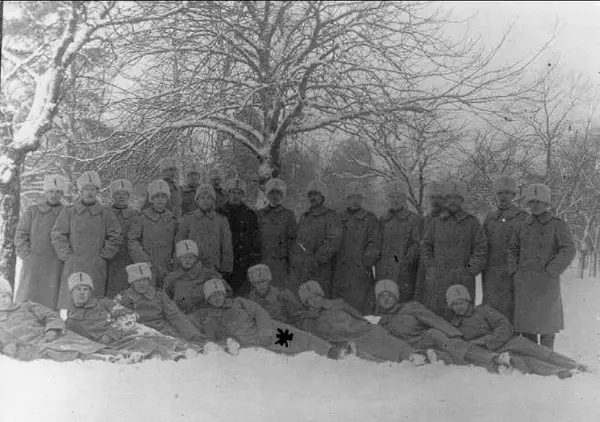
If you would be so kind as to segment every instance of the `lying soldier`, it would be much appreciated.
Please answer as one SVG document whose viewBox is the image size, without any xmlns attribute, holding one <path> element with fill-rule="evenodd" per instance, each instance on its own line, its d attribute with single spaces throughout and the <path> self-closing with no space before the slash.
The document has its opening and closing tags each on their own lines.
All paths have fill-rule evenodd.
<svg viewBox="0 0 600 422">
<path fill-rule="evenodd" d="M 400 296 L 398 286 L 394 281 L 386 279 L 378 281 L 375 287 L 375 295 L 378 307 L 383 313 L 378 323 L 390 334 L 405 341 L 414 348 L 423 350 L 434 349 L 439 357 L 446 363 L 463 365 L 468 364 L 473 364 L 484 367 L 493 372 L 497 372 L 501 366 L 507 367 L 511 362 L 507 353 L 501 355 L 477 346 L 466 341 L 462 337 L 462 333 L 454 326 L 418 302 L 399 302 Z"/>
<path fill-rule="evenodd" d="M 398 362 L 409 360 L 416 366 L 422 365 L 432 360 L 437 360 L 437 356 L 433 350 L 426 354 L 417 350 L 404 341 L 388 334 L 382 326 L 372 324 L 365 319 L 363 315 L 351 307 L 343 299 L 331 300 L 325 299 L 323 290 L 317 281 L 307 281 L 298 288 L 298 295 L 302 304 L 310 309 L 304 314 L 300 327 L 334 344 L 342 344 L 347 343 L 354 347 L 353 353 L 362 358 L 379 362 L 387 361 Z"/>
<path fill-rule="evenodd" d="M 66 327 L 74 332 L 97 342 L 108 345 L 121 353 L 127 358 L 138 353 L 140 357 L 135 360 L 157 357 L 166 360 L 171 359 L 176 360 L 195 357 L 202 349 L 198 345 L 187 344 L 181 340 L 166 336 L 153 329 L 148 328 L 144 330 L 137 329 L 135 322 L 136 316 L 132 311 L 107 298 L 92 298 L 93 282 L 89 274 L 78 272 L 69 276 L 68 283 L 72 296 L 72 301 L 67 312 Z"/>
<path fill-rule="evenodd" d="M 480 347 L 500 353 L 509 352 L 511 360 L 511 365 L 522 373 L 565 378 L 571 377 L 576 371 L 587 371 L 586 367 L 567 357 L 557 353 L 551 349 L 533 342 L 525 337 L 513 336 L 513 327 L 505 316 L 499 312 L 485 305 L 474 306 L 469 293 L 463 285 L 457 284 L 449 287 L 446 293 L 447 304 L 454 314 L 452 324 L 461 331 L 465 339 Z"/>
<path fill-rule="evenodd" d="M 206 339 L 167 296 L 163 291 L 159 291 L 150 285 L 152 276 L 149 264 L 145 263 L 137 263 L 126 267 L 130 288 L 117 296 L 114 301 L 127 308 L 139 315 L 138 322 L 156 330 L 162 334 L 176 338 L 181 338 L 185 340 L 202 346 L 206 343 Z"/>
<path fill-rule="evenodd" d="M 304 313 L 303 307 L 294 294 L 289 290 L 271 285 L 272 275 L 269 267 L 264 264 L 259 264 L 249 268 L 247 272 L 252 288 L 248 296 L 248 298 L 258 304 L 268 312 L 272 319 L 288 324 L 296 326 Z"/>
<path fill-rule="evenodd" d="M 317 337 L 289 325 L 271 319 L 267 311 L 251 300 L 239 297 L 231 298 L 226 298 L 226 288 L 223 280 L 213 279 L 204 283 L 204 294 L 210 305 L 210 310 L 205 320 L 197 323 L 203 326 L 205 332 L 212 341 L 221 342 L 230 336 L 238 341 L 241 347 L 261 347 L 277 353 L 294 355 L 303 352 L 312 351 L 320 355 L 328 356 L 332 345 Z"/>
<path fill-rule="evenodd" d="M 0 276 L 0 348 L 2 353 L 10 357 L 25 361 L 30 361 L 36 359 L 51 359 L 57 361 L 70 361 L 78 359 L 93 360 L 108 360 L 104 345 L 88 339 L 65 329 L 65 325 L 58 313 L 34 302 L 28 301 L 18 304 L 14 303 L 12 299 L 13 293 L 8 281 Z"/>
</svg>

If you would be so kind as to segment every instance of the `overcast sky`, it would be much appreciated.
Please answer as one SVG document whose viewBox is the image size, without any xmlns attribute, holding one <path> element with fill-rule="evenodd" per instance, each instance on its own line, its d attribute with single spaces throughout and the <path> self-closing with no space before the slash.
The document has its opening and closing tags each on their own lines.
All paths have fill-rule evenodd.
<svg viewBox="0 0 600 422">
<path fill-rule="evenodd" d="M 508 60 L 518 58 L 538 49 L 550 39 L 556 28 L 556 38 L 549 50 L 541 58 L 540 65 L 554 59 L 559 55 L 562 64 L 569 72 L 580 73 L 596 85 L 600 87 L 600 2 L 558 2 L 480 1 L 468 2 L 459 1 L 455 2 L 444 2 L 443 7 L 452 10 L 453 19 L 465 19 L 473 15 L 469 24 L 472 35 L 480 35 L 485 43 L 489 45 L 498 42 L 510 24 L 514 23 L 507 46 L 501 54 Z"/>
</svg>

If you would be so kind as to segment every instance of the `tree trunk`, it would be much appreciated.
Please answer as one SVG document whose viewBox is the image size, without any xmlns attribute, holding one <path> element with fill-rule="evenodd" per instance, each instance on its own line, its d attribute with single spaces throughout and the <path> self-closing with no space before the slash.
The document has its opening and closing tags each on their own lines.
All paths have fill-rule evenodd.
<svg viewBox="0 0 600 422">
<path fill-rule="evenodd" d="M 0 153 L 0 190 L 0 275 L 4 276 L 13 287 L 15 283 L 16 261 L 16 251 L 14 247 L 14 239 L 17 225 L 20 213 L 20 175 L 23 163 L 24 156 L 7 149 L 3 149 Z"/>
</svg>

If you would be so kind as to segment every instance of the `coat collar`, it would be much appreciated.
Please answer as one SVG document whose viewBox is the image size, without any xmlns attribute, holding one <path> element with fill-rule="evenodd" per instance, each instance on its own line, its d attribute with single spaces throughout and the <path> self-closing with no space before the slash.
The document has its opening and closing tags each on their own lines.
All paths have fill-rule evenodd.
<svg viewBox="0 0 600 422">
<path fill-rule="evenodd" d="M 547 223 L 551 220 L 553 219 L 553 214 L 548 211 L 546 211 L 538 217 L 535 216 L 530 214 L 525 221 L 530 225 L 537 221 L 542 224 L 546 224 Z"/>
<path fill-rule="evenodd" d="M 125 293 L 131 298 L 133 302 L 136 302 L 143 298 L 145 298 L 149 300 L 153 300 L 157 293 L 156 289 L 154 287 L 150 286 L 149 286 L 148 290 L 143 295 L 139 293 L 132 288 L 131 287 L 127 289 Z"/>
<path fill-rule="evenodd" d="M 491 218 L 497 220 L 501 217 L 508 219 L 512 219 L 514 218 L 523 212 L 523 211 L 513 204 L 512 206 L 505 210 L 502 210 L 498 209 L 491 214 Z"/>
<path fill-rule="evenodd" d="M 73 308 L 80 309 L 90 309 L 94 308 L 98 305 L 98 301 L 97 298 L 91 297 L 84 305 L 80 306 L 76 306 L 73 300 L 74 299 L 71 299 L 71 303 L 73 306 Z"/>
<path fill-rule="evenodd" d="M 461 210 L 453 214 L 450 213 L 446 211 L 441 212 L 439 217 L 443 220 L 455 219 L 458 223 L 459 222 L 463 220 L 469 216 L 469 214 L 465 211 L 461 209 Z"/>
<path fill-rule="evenodd" d="M 214 208 L 210 210 L 207 212 L 202 211 L 202 210 L 198 208 L 192 212 L 193 215 L 200 219 L 205 218 L 214 219 L 217 213 Z"/>
<path fill-rule="evenodd" d="M 350 217 L 354 216 L 356 219 L 361 220 L 365 219 L 368 215 L 368 213 L 365 209 L 361 208 L 355 212 L 351 212 L 347 209 L 342 212 L 341 217 L 343 221 L 347 221 Z"/>
<path fill-rule="evenodd" d="M 399 210 L 391 210 L 393 209 L 388 210 L 386 214 L 383 216 L 383 220 L 390 220 L 395 218 L 399 218 L 401 220 L 407 219 L 410 215 L 410 213 L 405 206 Z"/>
<path fill-rule="evenodd" d="M 277 204 L 279 205 L 275 206 L 274 207 L 269 204 L 268 206 L 264 208 L 265 213 L 280 213 L 284 211 L 285 209 L 282 204 Z"/>
<path fill-rule="evenodd" d="M 323 205 L 320 206 L 314 209 L 310 209 L 303 214 L 306 216 L 319 216 L 324 214 L 330 211 L 331 210 Z"/>
<path fill-rule="evenodd" d="M 79 214 L 81 214 L 85 211 L 89 209 L 90 214 L 95 215 L 101 213 L 104 207 L 101 203 L 97 201 L 94 205 L 89 206 L 85 206 L 80 199 L 74 206 L 75 211 Z"/>
<path fill-rule="evenodd" d="M 198 186 L 194 187 L 188 184 L 185 185 L 181 186 L 181 191 L 185 193 L 195 192 Z"/>
<path fill-rule="evenodd" d="M 38 210 L 43 213 L 48 213 L 46 212 L 52 211 L 56 214 L 59 214 L 60 212 L 64 207 L 64 205 L 62 204 L 58 206 L 54 207 L 49 206 L 47 203 L 43 202 L 39 204 L 37 204 L 37 206 Z"/>
<path fill-rule="evenodd" d="M 169 220 L 173 218 L 173 216 L 172 212 L 167 209 L 162 213 L 160 213 L 156 212 L 151 206 L 142 211 L 142 212 L 146 217 L 155 222 L 156 222 L 162 219 L 167 220 Z"/>
<path fill-rule="evenodd" d="M 122 208 L 117 208 L 113 206 L 112 205 L 111 210 L 116 214 L 120 214 L 124 217 L 127 218 L 131 218 L 137 215 L 137 211 L 136 211 L 130 207 Z"/>
</svg>

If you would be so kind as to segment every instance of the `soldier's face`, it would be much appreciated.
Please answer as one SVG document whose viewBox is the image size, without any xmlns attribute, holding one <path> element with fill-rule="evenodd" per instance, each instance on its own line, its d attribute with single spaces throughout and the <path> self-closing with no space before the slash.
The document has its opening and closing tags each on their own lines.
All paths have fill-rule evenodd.
<svg viewBox="0 0 600 422">
<path fill-rule="evenodd" d="M 48 190 L 44 192 L 45 200 L 50 204 L 55 205 L 60 203 L 61 199 L 63 196 L 63 191 L 61 190 L 51 189 L 53 190 Z"/>
<path fill-rule="evenodd" d="M 148 291 L 150 284 L 150 280 L 149 278 L 146 278 L 142 279 L 136 280 L 131 283 L 131 288 L 132 286 L 133 290 L 140 294 L 144 294 Z"/>
<path fill-rule="evenodd" d="M 203 192 L 198 196 L 197 201 L 200 209 L 205 211 L 213 208 L 215 203 L 215 200 L 211 194 L 207 192 Z"/>
<path fill-rule="evenodd" d="M 346 199 L 346 204 L 348 209 L 351 210 L 356 210 L 360 209 L 362 205 L 363 197 L 360 195 L 349 195 Z"/>
<path fill-rule="evenodd" d="M 127 206 L 129 198 L 129 193 L 126 191 L 118 191 L 114 192 L 113 197 L 114 203 L 117 207 L 122 208 Z"/>
<path fill-rule="evenodd" d="M 184 270 L 187 270 L 193 267 L 196 263 L 198 259 L 196 255 L 191 253 L 190 253 L 183 255 L 179 258 L 180 260 L 181 265 Z"/>
<path fill-rule="evenodd" d="M 83 188 L 81 192 L 82 201 L 86 203 L 92 203 L 96 202 L 96 197 L 98 192 L 98 188 L 96 186 L 88 185 Z"/>
<path fill-rule="evenodd" d="M 176 179 L 178 175 L 178 172 L 176 167 L 171 167 L 169 168 L 165 168 L 162 172 L 163 177 L 167 178 Z"/>
<path fill-rule="evenodd" d="M 156 211 L 161 212 L 165 210 L 169 199 L 167 195 L 164 193 L 157 193 L 151 198 L 151 202 L 153 206 L 153 207 Z"/>
<path fill-rule="evenodd" d="M 0 310 L 5 310 L 9 308 L 12 304 L 12 294 L 3 292 L 4 293 L 0 293 Z"/>
<path fill-rule="evenodd" d="M 213 293 L 208 299 L 209 304 L 214 307 L 219 308 L 223 306 L 225 302 L 225 293 L 221 291 L 220 291 Z"/>
<path fill-rule="evenodd" d="M 401 193 L 393 193 L 387 196 L 390 204 L 390 208 L 396 210 L 400 209 L 404 207 L 406 203 L 406 195 Z"/>
<path fill-rule="evenodd" d="M 258 295 L 262 297 L 266 295 L 268 293 L 270 285 L 269 280 L 260 280 L 262 281 L 254 282 L 252 285 L 253 289 Z"/>
<path fill-rule="evenodd" d="M 506 208 L 510 207 L 515 196 L 515 193 L 509 190 L 502 190 L 496 193 L 499 208 Z"/>
<path fill-rule="evenodd" d="M 322 308 L 324 301 L 324 297 L 321 296 L 317 294 L 314 294 L 308 298 L 307 301 L 307 305 L 311 308 L 319 309 Z"/>
<path fill-rule="evenodd" d="M 92 293 L 92 289 L 86 285 L 77 285 L 72 291 L 72 295 L 75 306 L 81 306 L 85 305 L 90 298 Z"/>
<path fill-rule="evenodd" d="M 271 206 L 275 206 L 280 205 L 283 199 L 283 193 L 277 190 L 271 190 L 267 196 L 267 198 Z"/>
<path fill-rule="evenodd" d="M 452 303 L 450 307 L 451 309 L 455 314 L 460 316 L 465 315 L 469 307 L 469 301 L 466 300 L 461 298 L 456 300 Z"/>
<path fill-rule="evenodd" d="M 211 183 L 214 189 L 220 188 L 222 182 L 222 178 L 221 177 L 217 175 L 213 175 L 210 180 Z"/>
<path fill-rule="evenodd" d="M 241 203 L 244 196 L 244 192 L 242 190 L 238 189 L 230 189 L 228 193 L 228 199 L 230 203 L 234 205 L 238 205 Z"/>
<path fill-rule="evenodd" d="M 448 195 L 444 198 L 446 199 L 445 205 L 447 210 L 452 213 L 453 212 L 457 212 L 461 210 L 462 208 L 463 203 L 463 199 L 460 195 L 454 194 L 450 194 L 452 195 Z"/>
<path fill-rule="evenodd" d="M 378 299 L 378 303 L 381 308 L 385 310 L 391 309 L 397 302 L 397 300 L 395 296 L 390 293 L 390 292 L 385 291 L 381 293 L 380 292 Z"/>
<path fill-rule="evenodd" d="M 309 207 L 313 208 L 317 207 L 323 204 L 324 200 L 324 198 L 319 192 L 315 191 L 312 191 L 308 192 L 307 196 L 309 203 Z"/>
<path fill-rule="evenodd" d="M 200 178 L 200 174 L 196 172 L 189 172 L 186 177 L 188 185 L 192 186 L 196 186 L 199 184 Z"/>
<path fill-rule="evenodd" d="M 536 215 L 540 215 L 544 213 L 548 208 L 548 204 L 545 204 L 547 203 L 536 200 L 531 200 L 527 202 L 527 206 L 531 214 Z"/>
<path fill-rule="evenodd" d="M 440 211 L 444 208 L 445 204 L 445 200 L 444 196 L 438 195 L 433 195 L 428 197 L 430 198 L 429 199 L 431 207 L 434 211 Z"/>
</svg>

